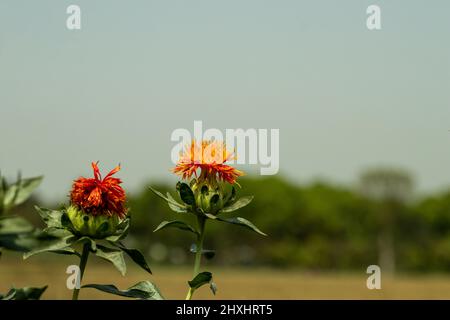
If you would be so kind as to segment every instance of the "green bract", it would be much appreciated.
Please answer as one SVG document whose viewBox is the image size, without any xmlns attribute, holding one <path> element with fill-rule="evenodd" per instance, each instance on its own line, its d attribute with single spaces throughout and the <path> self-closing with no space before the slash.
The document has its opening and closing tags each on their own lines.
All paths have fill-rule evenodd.
<svg viewBox="0 0 450 320">
<path fill-rule="evenodd" d="M 213 214 L 214 215 L 218 213 L 224 206 L 228 197 L 228 195 L 221 184 L 215 184 L 211 185 L 205 181 L 199 182 L 193 182 L 191 189 L 194 194 L 195 206 L 200 212 Z"/>
<path fill-rule="evenodd" d="M 74 232 L 82 236 L 88 236 L 97 239 L 102 239 L 112 235 L 117 231 L 117 227 L 120 223 L 120 219 L 116 216 L 98 215 L 91 215 L 78 208 L 74 206 L 70 206 L 67 210 L 67 216 L 69 219 Z"/>
</svg>

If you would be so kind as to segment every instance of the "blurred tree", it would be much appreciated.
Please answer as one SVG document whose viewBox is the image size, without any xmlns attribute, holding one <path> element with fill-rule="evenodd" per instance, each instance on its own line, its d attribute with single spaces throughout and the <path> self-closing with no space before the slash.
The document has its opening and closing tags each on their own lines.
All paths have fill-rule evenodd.
<svg viewBox="0 0 450 320">
<path fill-rule="evenodd" d="M 413 187 L 413 181 L 409 173 L 403 170 L 390 168 L 374 168 L 363 173 L 360 178 L 360 187 L 362 194 L 374 201 L 374 209 L 376 216 L 378 239 L 378 254 L 379 264 L 383 272 L 394 274 L 395 271 L 395 228 L 399 217 L 405 210 L 406 203 L 411 199 Z"/>
<path fill-rule="evenodd" d="M 433 195 L 425 198 L 418 203 L 416 210 L 421 219 L 422 225 L 424 229 L 421 243 L 417 244 L 421 252 L 417 259 L 421 263 L 421 269 L 432 269 L 442 271 L 450 271 L 450 190 L 441 193 Z"/>
<path fill-rule="evenodd" d="M 314 270 L 361 270 L 361 266 L 367 266 L 377 261 L 388 271 L 390 265 L 404 271 L 450 271 L 450 191 L 431 195 L 417 201 L 411 201 L 413 185 L 411 178 L 404 171 L 383 169 L 381 173 L 375 174 L 373 170 L 362 175 L 359 193 L 344 185 L 337 185 L 324 181 L 300 185 L 289 181 L 280 176 L 244 177 L 239 181 L 242 187 L 237 189 L 238 195 L 255 195 L 251 204 L 238 212 L 240 216 L 248 218 L 270 236 L 262 239 L 244 229 L 212 223 L 208 225 L 209 232 L 205 240 L 205 249 L 216 249 L 218 253 L 209 263 L 224 265 L 261 265 L 279 267 L 293 267 Z M 153 233 L 154 228 L 163 220 L 177 220 L 180 214 L 173 212 L 148 189 L 148 184 L 164 192 L 170 191 L 175 198 L 175 184 L 159 183 L 153 181 L 144 185 L 138 193 L 129 194 L 129 209 L 133 221 L 127 243 L 142 249 L 153 263 L 186 264 L 194 257 L 189 251 L 189 244 L 194 242 L 192 235 L 171 230 Z M 39 199 L 32 199 L 13 209 L 14 213 L 32 219 L 39 218 L 32 205 L 39 204 Z M 43 204 L 48 207 L 56 207 L 59 205 Z"/>
</svg>

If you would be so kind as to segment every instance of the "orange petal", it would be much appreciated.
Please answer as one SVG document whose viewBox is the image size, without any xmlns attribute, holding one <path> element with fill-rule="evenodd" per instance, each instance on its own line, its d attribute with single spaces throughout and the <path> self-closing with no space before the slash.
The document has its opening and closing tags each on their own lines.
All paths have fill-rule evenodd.
<svg viewBox="0 0 450 320">
<path fill-rule="evenodd" d="M 102 179 L 101 178 L 101 176 L 98 166 L 98 160 L 97 162 L 93 162 L 91 163 L 93 170 L 95 179 L 98 180 Z"/>
<path fill-rule="evenodd" d="M 121 167 L 120 164 L 117 166 L 106 175 L 104 179 L 105 180 L 113 175 L 119 171 L 120 171 Z"/>
<path fill-rule="evenodd" d="M 101 203 L 101 192 L 100 188 L 96 187 L 91 192 L 88 198 L 88 201 L 90 205 L 95 206 L 99 206 Z"/>
</svg>

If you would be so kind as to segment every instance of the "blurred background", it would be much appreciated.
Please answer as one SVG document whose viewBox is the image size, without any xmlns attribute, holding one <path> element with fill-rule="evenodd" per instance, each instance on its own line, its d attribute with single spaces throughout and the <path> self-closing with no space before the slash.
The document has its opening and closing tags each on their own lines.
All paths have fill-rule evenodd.
<svg viewBox="0 0 450 320">
<path fill-rule="evenodd" d="M 176 178 L 170 172 L 171 132 L 179 127 L 192 131 L 194 120 L 203 120 L 204 129 L 251 128 L 280 129 L 280 172 L 274 176 L 260 176 L 257 164 L 240 166 L 248 175 L 240 181 L 239 195 L 255 195 L 253 203 L 238 212 L 270 236 L 263 238 L 236 226 L 208 224 L 205 246 L 218 252 L 215 258 L 204 265 L 214 273 L 219 287 L 217 298 L 450 298 L 450 175 L 446 174 L 446 164 L 450 162 L 450 83 L 449 2 L 436 0 L 432 6 L 422 1 L 379 1 L 383 29 L 370 32 L 366 27 L 366 9 L 373 1 L 238 1 L 212 2 L 204 0 L 184 1 L 41 1 L 7 0 L 0 2 L 0 170 L 12 179 L 20 169 L 24 176 L 45 175 L 45 180 L 34 197 L 15 211 L 41 226 L 33 204 L 55 208 L 67 202 L 72 181 L 80 175 L 91 175 L 90 162 L 99 160 L 104 173 L 120 162 L 123 168 L 118 175 L 124 182 L 133 223 L 128 243 L 145 251 L 155 274 L 151 277 L 170 298 L 183 298 L 193 256 L 188 250 L 194 239 L 174 229 L 151 233 L 160 222 L 175 217 L 164 202 L 153 195 L 147 186 L 174 193 Z M 15 286 L 51 284 L 44 298 L 69 298 L 71 293 L 65 288 L 65 268 L 74 260 L 48 255 L 23 261 L 19 255 L 6 252 L 0 261 L 0 293 Z M 126 287 L 148 276 L 133 267 L 124 279 L 111 266 L 92 260 L 85 279 Z M 366 268 L 374 263 L 382 267 L 382 290 L 366 289 Z M 66 29 L 66 7 L 75 3 L 81 7 L 81 30 Z M 111 298 L 86 289 L 81 298 Z M 198 297 L 212 298 L 205 289 Z"/>
</svg>

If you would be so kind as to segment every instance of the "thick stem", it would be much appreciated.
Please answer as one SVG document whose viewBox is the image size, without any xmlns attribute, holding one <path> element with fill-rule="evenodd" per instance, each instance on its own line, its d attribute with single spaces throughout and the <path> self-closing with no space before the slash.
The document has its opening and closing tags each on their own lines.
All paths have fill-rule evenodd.
<svg viewBox="0 0 450 320">
<path fill-rule="evenodd" d="M 201 262 L 203 247 L 204 235 L 206 219 L 204 217 L 198 216 L 199 234 L 196 245 L 196 250 L 194 266 L 193 275 L 193 279 L 199 273 Z M 186 297 L 186 300 L 191 300 L 193 294 L 195 290 L 196 289 L 190 288 Z"/>
<path fill-rule="evenodd" d="M 80 267 L 80 285 L 81 287 L 81 282 L 83 278 L 84 273 L 88 258 L 89 255 L 90 245 L 89 243 L 85 243 L 83 247 L 82 256 L 81 254 L 79 269 Z M 75 288 L 73 292 L 72 299 L 73 300 L 78 300 L 78 296 L 79 294 L 80 288 Z"/>
</svg>

